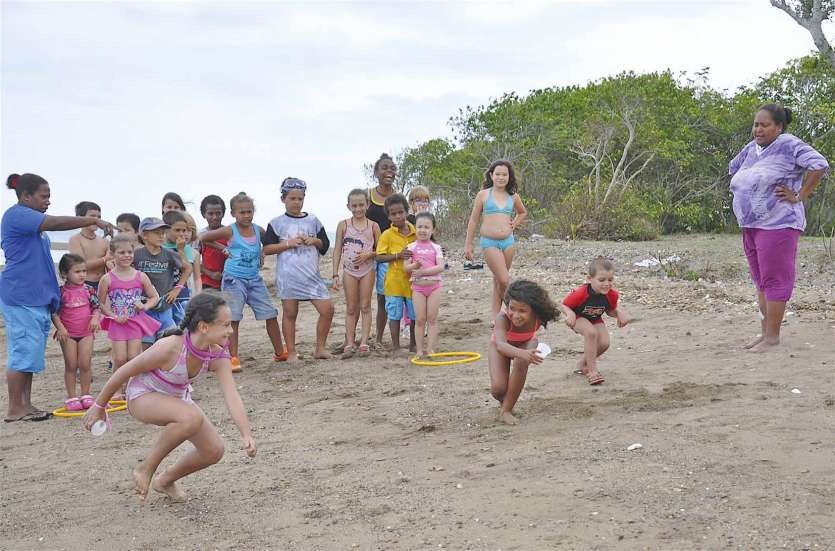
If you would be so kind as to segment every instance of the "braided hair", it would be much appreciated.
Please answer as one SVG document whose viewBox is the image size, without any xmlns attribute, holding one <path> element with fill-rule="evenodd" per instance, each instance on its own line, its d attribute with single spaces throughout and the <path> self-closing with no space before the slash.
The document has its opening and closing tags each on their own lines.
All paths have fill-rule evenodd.
<svg viewBox="0 0 835 551">
<path fill-rule="evenodd" d="M 220 308 L 226 305 L 226 301 L 219 292 L 212 290 L 207 290 L 192 296 L 188 303 L 185 314 L 178 328 L 167 330 L 163 336 L 182 335 L 187 331 L 194 332 L 197 328 L 200 322 L 211 324 L 217 319 Z"/>
</svg>

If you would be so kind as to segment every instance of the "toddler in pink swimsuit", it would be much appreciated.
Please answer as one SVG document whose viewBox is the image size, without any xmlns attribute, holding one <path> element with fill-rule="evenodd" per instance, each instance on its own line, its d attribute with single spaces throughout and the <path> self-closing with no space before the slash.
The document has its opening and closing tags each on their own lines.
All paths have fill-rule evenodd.
<svg viewBox="0 0 835 551">
<path fill-rule="evenodd" d="M 76 254 L 64 254 L 59 263 L 59 272 L 65 281 L 64 285 L 60 288 L 61 302 L 59 311 L 51 317 L 56 328 L 55 338 L 60 342 L 65 364 L 65 381 L 67 396 L 65 403 L 66 410 L 71 412 L 84 410 L 92 406 L 93 400 L 90 391 L 92 380 L 91 366 L 94 334 L 99 325 L 99 303 L 94 288 L 85 283 L 87 273 L 85 260 Z M 80 380 L 81 396 L 76 393 L 77 372 Z"/>
<path fill-rule="evenodd" d="M 412 254 L 410 260 L 404 264 L 404 268 L 411 276 L 412 299 L 415 312 L 415 335 L 416 349 L 418 357 L 424 356 L 424 334 L 428 334 L 428 344 L 426 354 L 434 354 L 439 330 L 437 320 L 441 296 L 441 273 L 444 269 L 444 260 L 441 246 L 430 239 L 436 227 L 434 215 L 428 212 L 420 212 L 415 217 L 416 241 L 406 247 Z"/>
<path fill-rule="evenodd" d="M 103 313 L 106 317 L 102 320 L 102 329 L 107 330 L 112 346 L 114 371 L 141 353 L 142 337 L 155 335 L 160 326 L 159 322 L 145 312 L 158 304 L 159 295 L 147 275 L 135 269 L 132 265 L 134 257 L 134 241 L 126 234 L 119 234 L 110 241 L 110 248 L 114 259 L 115 267 L 101 278 L 98 293 Z"/>
</svg>

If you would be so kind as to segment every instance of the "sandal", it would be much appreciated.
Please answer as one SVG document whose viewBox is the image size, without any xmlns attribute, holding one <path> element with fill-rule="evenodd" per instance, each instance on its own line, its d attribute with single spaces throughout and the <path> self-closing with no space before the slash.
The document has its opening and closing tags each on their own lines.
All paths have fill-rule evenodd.
<svg viewBox="0 0 835 551">
<path fill-rule="evenodd" d="M 361 356 L 369 355 L 370 349 L 369 345 L 365 344 L 363 344 L 358 347 L 358 354 Z"/>
<path fill-rule="evenodd" d="M 78 397 L 72 397 L 64 400 L 66 412 L 74 412 L 83 411 L 83 407 L 81 402 Z"/>
<path fill-rule="evenodd" d="M 85 395 L 80 398 L 80 401 L 83 409 L 86 410 L 92 407 L 94 403 L 94 398 L 90 395 Z"/>
<path fill-rule="evenodd" d="M 274 354 L 273 357 L 273 361 L 276 362 L 283 362 L 287 361 L 289 355 L 287 350 L 285 349 L 279 354 Z"/>
<path fill-rule="evenodd" d="M 592 371 L 594 372 L 587 373 L 586 376 L 588 382 L 591 386 L 602 384 L 605 380 L 601 374 L 597 371 Z"/>
<path fill-rule="evenodd" d="M 343 360 L 349 359 L 349 358 L 353 357 L 356 351 L 356 349 L 352 346 L 346 346 L 343 351 L 340 357 Z"/>
<path fill-rule="evenodd" d="M 36 422 L 48 420 L 52 416 L 52 412 L 40 411 L 28 413 L 16 418 L 4 418 L 4 422 L 8 423 L 20 421 L 31 421 Z"/>
<path fill-rule="evenodd" d="M 230 358 L 231 368 L 232 373 L 237 373 L 242 371 L 241 363 L 239 357 L 234 356 Z"/>
</svg>

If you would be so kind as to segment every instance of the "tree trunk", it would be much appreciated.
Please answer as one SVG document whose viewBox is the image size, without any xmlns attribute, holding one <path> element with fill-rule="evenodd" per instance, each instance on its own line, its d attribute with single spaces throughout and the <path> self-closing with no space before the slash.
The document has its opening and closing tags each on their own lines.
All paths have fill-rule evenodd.
<svg viewBox="0 0 835 551">
<path fill-rule="evenodd" d="M 811 8 L 808 16 L 803 13 L 799 4 L 791 5 L 785 0 L 770 0 L 771 5 L 783 11 L 793 18 L 798 24 L 807 30 L 810 34 L 816 47 L 832 67 L 835 70 L 835 51 L 827 38 L 824 34 L 822 28 L 822 23 L 832 17 L 833 9 L 829 4 L 825 9 L 823 5 L 823 0 L 813 0 Z"/>
</svg>

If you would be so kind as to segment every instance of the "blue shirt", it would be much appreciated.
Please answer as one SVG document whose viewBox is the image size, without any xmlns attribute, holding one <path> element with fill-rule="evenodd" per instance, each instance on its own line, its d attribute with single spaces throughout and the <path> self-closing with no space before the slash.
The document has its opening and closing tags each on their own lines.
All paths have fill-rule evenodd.
<svg viewBox="0 0 835 551">
<path fill-rule="evenodd" d="M 227 246 L 229 252 L 229 256 L 224 265 L 224 274 L 241 279 L 255 279 L 259 277 L 260 267 L 261 244 L 260 240 L 261 234 L 260 228 L 253 224 L 254 234 L 254 243 L 247 243 L 241 235 L 237 227 L 237 222 L 230 225 L 233 235 Z"/>
<path fill-rule="evenodd" d="M 45 232 L 39 231 L 46 214 L 22 205 L 16 204 L 7 210 L 2 217 L 0 236 L 0 242 L 6 258 L 6 265 L 0 277 L 0 298 L 5 304 L 17 306 L 48 306 L 51 312 L 57 312 L 60 305 L 60 292 L 56 273 L 51 254 L 51 243 Z"/>
</svg>

